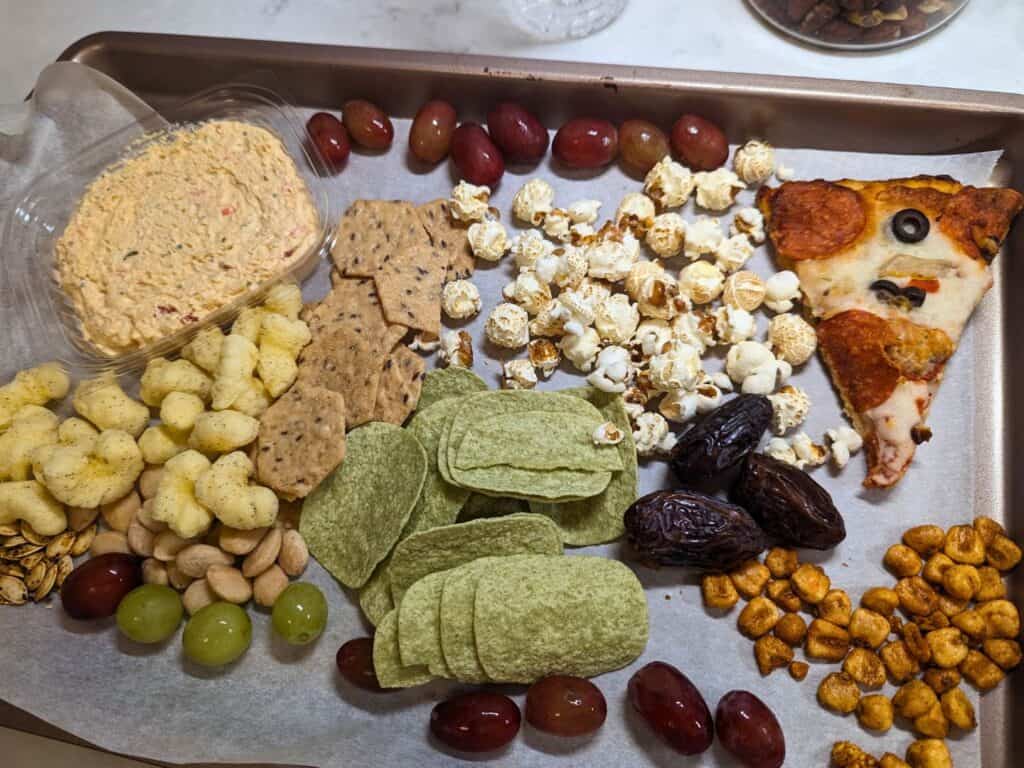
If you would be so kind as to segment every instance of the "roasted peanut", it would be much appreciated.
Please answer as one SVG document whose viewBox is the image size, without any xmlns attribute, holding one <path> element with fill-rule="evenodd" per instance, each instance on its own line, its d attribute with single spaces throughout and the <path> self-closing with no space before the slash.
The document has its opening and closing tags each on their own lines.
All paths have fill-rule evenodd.
<svg viewBox="0 0 1024 768">
<path fill-rule="evenodd" d="M 283 534 L 282 529 L 275 527 L 269 529 L 255 549 L 246 556 L 242 564 L 242 574 L 247 578 L 252 578 L 257 576 L 276 562 L 281 549 Z"/>
<path fill-rule="evenodd" d="M 776 624 L 773 630 L 775 636 L 783 642 L 793 647 L 799 647 L 803 642 L 807 632 L 807 627 L 806 623 L 802 617 L 796 613 L 785 613 Z"/>
<path fill-rule="evenodd" d="M 138 486 L 142 499 L 149 499 L 155 497 L 163 470 L 162 466 L 153 466 L 148 468 L 143 471 L 138 480 Z"/>
<path fill-rule="evenodd" d="M 861 645 L 877 649 L 887 638 L 890 632 L 890 625 L 886 617 L 867 609 L 857 608 L 850 617 L 849 632 L 852 642 L 857 645 Z"/>
<path fill-rule="evenodd" d="M 942 528 L 936 525 L 921 525 L 908 529 L 902 536 L 902 542 L 923 557 L 929 557 L 941 550 L 945 542 L 945 533 Z"/>
<path fill-rule="evenodd" d="M 816 608 L 817 616 L 838 626 L 848 627 L 851 619 L 852 604 L 848 595 L 844 590 L 834 589 L 828 592 Z"/>
<path fill-rule="evenodd" d="M 941 697 L 941 708 L 946 719 L 955 727 L 965 730 L 970 730 L 975 728 L 977 724 L 973 706 L 961 688 L 957 687 L 944 693 Z"/>
<path fill-rule="evenodd" d="M 984 692 L 995 688 L 1005 676 L 1002 670 L 985 655 L 978 651 L 970 649 L 959 668 L 960 673 L 974 686 L 980 691 Z"/>
<path fill-rule="evenodd" d="M 220 526 L 217 545 L 225 552 L 235 555 L 248 555 L 262 540 L 268 529 L 264 527 L 247 530 L 234 529 L 228 526 Z"/>
<path fill-rule="evenodd" d="M 1019 665 L 1022 659 L 1022 652 L 1020 644 L 1012 639 L 985 639 L 982 648 L 985 654 L 1002 669 L 1008 671 Z"/>
<path fill-rule="evenodd" d="M 180 591 L 185 590 L 195 581 L 192 578 L 182 573 L 174 561 L 165 562 L 165 566 L 168 577 L 169 583 L 172 587 Z"/>
<path fill-rule="evenodd" d="M 132 554 L 126 534 L 122 532 L 114 530 L 108 530 L 96 534 L 92 541 L 89 551 L 93 557 L 112 552 L 127 554 Z"/>
<path fill-rule="evenodd" d="M 938 739 L 922 739 L 915 742 L 908 747 L 905 758 L 912 768 L 953 768 L 953 762 L 947 747 L 943 741 Z"/>
<path fill-rule="evenodd" d="M 977 516 L 973 522 L 973 527 L 987 547 L 996 535 L 1007 535 L 1003 526 L 992 518 L 985 516 Z"/>
<path fill-rule="evenodd" d="M 809 666 L 806 662 L 794 661 L 789 665 L 788 669 L 789 673 L 793 679 L 799 682 L 805 679 L 809 671 Z"/>
<path fill-rule="evenodd" d="M 977 569 L 980 581 L 980 585 L 974 597 L 979 602 L 983 602 L 1005 598 L 1007 594 L 1006 587 L 1001 575 L 996 569 L 990 566 L 982 566 Z"/>
<path fill-rule="evenodd" d="M 799 566 L 790 578 L 791 585 L 798 596 L 806 602 L 812 605 L 816 605 L 824 599 L 830 588 L 830 579 L 819 566 L 805 563 Z"/>
<path fill-rule="evenodd" d="M 794 550 L 778 547 L 771 548 L 765 558 L 765 564 L 774 579 L 786 579 L 794 573 L 799 566 L 798 553 Z"/>
<path fill-rule="evenodd" d="M 218 600 L 218 596 L 210 587 L 206 579 L 199 579 L 192 582 L 185 591 L 182 597 L 183 606 L 190 616 L 195 614 L 196 612 Z"/>
<path fill-rule="evenodd" d="M 923 675 L 922 680 L 939 695 L 958 686 L 962 678 L 960 672 L 955 669 L 946 670 L 937 668 L 928 668 Z"/>
<path fill-rule="evenodd" d="M 922 632 L 927 632 L 948 627 L 951 623 L 950 618 L 940 611 L 936 610 L 929 614 L 922 616 L 913 616 L 913 621 L 918 625 Z"/>
<path fill-rule="evenodd" d="M 966 638 L 960 630 L 953 627 L 933 631 L 926 634 L 925 638 L 931 650 L 931 664 L 946 669 L 957 667 L 966 657 L 968 649 Z"/>
<path fill-rule="evenodd" d="M 153 558 L 147 558 L 142 564 L 141 568 L 142 572 L 143 582 L 147 584 L 167 585 L 169 580 L 164 563 Z"/>
<path fill-rule="evenodd" d="M 278 565 L 273 565 L 257 577 L 253 583 L 253 590 L 255 602 L 261 606 L 270 608 L 288 585 L 289 581 L 286 573 Z"/>
<path fill-rule="evenodd" d="M 955 565 L 945 570 L 943 574 L 942 586 L 949 596 L 958 600 L 969 600 L 974 597 L 981 585 L 977 569 L 971 565 Z"/>
<path fill-rule="evenodd" d="M 767 586 L 766 591 L 767 596 L 781 608 L 785 611 L 792 612 L 800 611 L 802 607 L 802 602 L 793 590 L 790 581 L 787 579 L 770 581 Z"/>
<path fill-rule="evenodd" d="M 759 638 L 772 630 L 781 617 L 781 611 L 773 602 L 764 597 L 756 597 L 743 608 L 738 618 L 738 628 L 745 635 L 753 639 Z"/>
<path fill-rule="evenodd" d="M 891 753 L 886 752 L 879 759 L 878 768 L 911 768 L 911 766 L 901 758 Z"/>
<path fill-rule="evenodd" d="M 870 730 L 882 732 L 888 731 L 892 727 L 894 719 L 894 710 L 893 705 L 889 698 L 883 694 L 873 694 L 862 697 L 858 702 L 856 711 L 858 721 L 861 726 Z"/>
<path fill-rule="evenodd" d="M 955 562 L 976 565 L 982 565 L 985 561 L 985 543 L 974 528 L 968 525 L 952 526 L 947 532 L 943 552 Z"/>
<path fill-rule="evenodd" d="M 133 553 L 143 557 L 152 557 L 154 550 L 154 543 L 155 535 L 141 524 L 137 519 L 133 519 L 128 528 L 127 533 L 127 541 L 129 546 Z"/>
<path fill-rule="evenodd" d="M 239 569 L 226 565 L 215 564 L 210 566 L 206 571 L 205 579 L 212 591 L 221 599 L 231 603 L 244 604 L 252 598 L 252 584 L 242 573 Z"/>
<path fill-rule="evenodd" d="M 127 533 L 130 524 L 141 506 L 141 500 L 137 492 L 133 491 L 120 499 L 100 507 L 100 512 L 104 521 L 110 529 L 124 533 Z"/>
<path fill-rule="evenodd" d="M 910 652 L 920 663 L 927 664 L 931 659 L 931 649 L 929 645 L 917 624 L 913 622 L 908 622 L 902 626 L 900 633 Z"/>
<path fill-rule="evenodd" d="M 761 675 L 766 676 L 776 669 L 786 667 L 793 661 L 794 655 L 793 648 L 772 635 L 763 635 L 754 642 L 754 656 Z"/>
<path fill-rule="evenodd" d="M 917 660 L 910 652 L 905 643 L 901 639 L 887 643 L 878 652 L 893 684 L 900 685 L 920 673 L 920 666 Z"/>
<path fill-rule="evenodd" d="M 895 588 L 903 613 L 910 615 L 927 615 L 936 610 L 938 596 L 932 587 L 919 575 L 898 580 Z"/>
<path fill-rule="evenodd" d="M 183 574 L 196 579 L 204 578 L 209 567 L 213 565 L 234 565 L 234 556 L 222 550 L 218 547 L 206 544 L 193 544 L 179 551 L 174 561 Z"/>
<path fill-rule="evenodd" d="M 941 585 L 945 571 L 956 563 L 942 552 L 931 555 L 925 564 L 921 575 L 927 581 L 932 584 Z"/>
<path fill-rule="evenodd" d="M 808 629 L 805 645 L 805 652 L 808 658 L 817 659 L 834 662 L 839 662 L 846 656 L 850 646 L 850 637 L 848 632 L 843 628 L 821 619 L 814 619 Z"/>
<path fill-rule="evenodd" d="M 1009 538 L 997 533 L 987 545 L 985 551 L 987 564 L 1003 572 L 1011 571 L 1020 562 L 1022 555 L 1021 548 Z"/>
<path fill-rule="evenodd" d="M 913 720 L 914 728 L 921 736 L 939 739 L 945 739 L 948 734 L 949 728 L 949 723 L 944 713 L 940 703 L 936 703 L 933 707 L 923 714 Z"/>
<path fill-rule="evenodd" d="M 771 577 L 769 569 L 763 564 L 755 560 L 748 560 L 728 574 L 731 579 L 738 593 L 746 599 L 750 600 L 762 594 L 766 585 Z"/>
<path fill-rule="evenodd" d="M 885 587 L 874 587 L 867 590 L 862 597 L 860 602 L 862 606 L 885 616 L 891 616 L 899 605 L 899 598 L 897 594 L 893 589 Z"/>
<path fill-rule="evenodd" d="M 702 577 L 701 590 L 704 604 L 706 608 L 729 610 L 739 601 L 739 596 L 729 576 L 725 574 L 707 574 Z"/>
<path fill-rule="evenodd" d="M 817 691 L 817 698 L 820 704 L 827 709 L 845 715 L 849 714 L 855 710 L 861 695 L 860 690 L 854 680 L 847 674 L 843 672 L 833 672 L 826 676 L 822 681 Z"/>
<path fill-rule="evenodd" d="M 877 654 L 870 650 L 863 648 L 853 648 L 844 660 L 842 669 L 859 684 L 869 689 L 879 689 L 886 683 L 886 672 L 881 660 Z"/>
<path fill-rule="evenodd" d="M 905 544 L 896 544 L 889 547 L 883 558 L 883 564 L 898 578 L 903 578 L 918 575 L 921 571 L 923 564 L 920 556 L 915 550 Z"/>
<path fill-rule="evenodd" d="M 901 686 L 894 695 L 892 700 L 896 713 L 905 718 L 912 720 L 926 713 L 939 703 L 938 697 L 932 688 L 920 680 L 913 680 Z"/>
<path fill-rule="evenodd" d="M 1013 603 L 1007 600 L 994 600 L 979 605 L 976 609 L 985 621 L 987 638 L 998 638 L 1013 639 L 1020 635 L 1021 627 L 1019 611 Z"/>
<path fill-rule="evenodd" d="M 937 607 L 938 611 L 950 619 L 966 610 L 970 601 L 958 599 L 945 594 L 940 593 L 938 596 Z M 974 566 L 964 566 L 972 568 Z"/>
<path fill-rule="evenodd" d="M 153 555 L 156 559 L 166 562 L 173 561 L 181 550 L 193 543 L 193 540 L 183 539 L 171 530 L 165 530 L 155 535 Z"/>
</svg>

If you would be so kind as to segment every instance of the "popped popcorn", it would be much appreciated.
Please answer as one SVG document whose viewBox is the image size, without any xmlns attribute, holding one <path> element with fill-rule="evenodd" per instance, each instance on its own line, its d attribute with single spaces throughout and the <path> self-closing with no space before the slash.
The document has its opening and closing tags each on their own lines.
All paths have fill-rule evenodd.
<svg viewBox="0 0 1024 768">
<path fill-rule="evenodd" d="M 567 246 L 562 249 L 556 249 L 557 264 L 555 269 L 553 281 L 558 287 L 563 289 L 576 287 L 582 283 L 586 276 L 589 268 L 589 262 L 587 256 L 581 249 L 571 246 Z"/>
<path fill-rule="evenodd" d="M 584 222 L 575 223 L 570 226 L 570 240 L 574 245 L 578 245 L 588 241 L 592 238 L 596 236 L 596 231 L 590 223 Z"/>
<path fill-rule="evenodd" d="M 681 312 L 689 310 L 690 304 L 688 297 L 680 294 L 677 281 L 666 273 L 652 275 L 643 280 L 636 291 L 635 296 L 640 314 L 644 317 L 671 320 Z"/>
<path fill-rule="evenodd" d="M 725 304 L 743 309 L 749 312 L 756 310 L 763 302 L 766 292 L 765 283 L 756 273 L 746 270 L 741 270 L 730 275 L 725 282 L 722 295 L 722 299 Z"/>
<path fill-rule="evenodd" d="M 736 344 L 753 337 L 757 330 L 756 320 L 752 314 L 740 308 L 726 305 L 717 309 L 714 314 L 718 339 L 723 344 Z"/>
<path fill-rule="evenodd" d="M 664 320 L 644 320 L 639 324 L 632 341 L 632 346 L 636 347 L 645 358 L 649 358 L 660 353 L 673 338 L 673 328 Z"/>
<path fill-rule="evenodd" d="M 763 453 L 777 460 L 793 466 L 800 466 L 796 454 L 788 441 L 780 437 L 774 437 L 769 440 L 764 449 Z"/>
<path fill-rule="evenodd" d="M 667 274 L 665 269 L 660 262 L 652 261 L 638 261 L 632 268 L 624 283 L 624 287 L 628 295 L 635 301 L 639 295 L 644 283 L 649 277 L 656 276 L 662 276 Z"/>
<path fill-rule="evenodd" d="M 696 178 L 688 168 L 672 160 L 670 156 L 666 156 L 651 168 L 645 177 L 644 192 L 662 208 L 674 208 L 682 206 L 692 193 L 696 184 Z"/>
<path fill-rule="evenodd" d="M 830 441 L 832 461 L 840 469 L 845 467 L 852 454 L 856 453 L 863 447 L 863 439 L 857 431 L 845 425 L 841 425 L 837 428 L 826 430 L 826 438 Z"/>
<path fill-rule="evenodd" d="M 754 247 L 746 235 L 741 234 L 732 236 L 722 241 L 714 253 L 716 266 L 723 272 L 727 274 L 740 270 L 753 255 Z"/>
<path fill-rule="evenodd" d="M 455 280 L 445 284 L 442 291 L 442 309 L 445 315 L 453 319 L 459 320 L 471 318 L 480 311 L 482 304 L 480 294 L 476 285 L 467 280 Z"/>
<path fill-rule="evenodd" d="M 590 300 L 581 292 L 574 290 L 566 290 L 559 294 L 557 301 L 559 305 L 559 313 L 563 316 L 567 333 L 581 333 L 583 328 L 593 325 L 595 317 L 594 307 Z"/>
<path fill-rule="evenodd" d="M 828 449 L 824 446 L 814 443 L 808 435 L 803 432 L 797 432 L 790 440 L 790 444 L 798 460 L 797 467 L 802 468 L 805 466 L 819 466 L 825 463 L 828 459 Z"/>
<path fill-rule="evenodd" d="M 632 303 L 626 294 L 614 294 L 596 304 L 594 314 L 594 326 L 603 341 L 612 344 L 622 344 L 628 342 L 632 337 L 639 323 L 640 315 L 636 304 Z"/>
<path fill-rule="evenodd" d="M 698 206 L 713 211 L 723 211 L 732 206 L 738 193 L 746 186 L 733 171 L 723 167 L 710 172 L 701 172 L 695 175 L 696 187 L 696 201 Z"/>
<path fill-rule="evenodd" d="M 550 377 L 557 368 L 561 360 L 561 354 L 555 344 L 548 339 L 532 339 L 528 346 L 528 355 L 530 363 L 540 372 L 541 377 L 546 378 Z"/>
<path fill-rule="evenodd" d="M 581 296 L 596 310 L 597 305 L 612 295 L 613 291 L 613 286 L 607 282 L 586 277 L 580 281 L 578 285 L 573 289 Z"/>
<path fill-rule="evenodd" d="M 530 322 L 529 329 L 530 334 L 534 336 L 549 337 L 561 336 L 565 331 L 565 324 L 568 314 L 557 300 L 553 299 L 540 311 L 534 320 Z"/>
<path fill-rule="evenodd" d="M 472 368 L 474 355 L 471 340 L 469 333 L 463 330 L 457 331 L 443 331 L 441 338 L 441 347 L 438 353 L 439 360 L 442 364 L 453 367 Z"/>
<path fill-rule="evenodd" d="M 564 209 L 554 208 L 547 213 L 543 221 L 543 230 L 550 238 L 564 242 L 568 242 L 571 238 L 571 231 L 570 229 L 572 222 L 568 212 Z"/>
<path fill-rule="evenodd" d="M 536 315 L 545 307 L 552 297 L 551 291 L 547 283 L 543 282 L 534 271 L 521 271 L 514 281 L 506 285 L 502 292 L 503 296 L 508 300 L 516 303 L 523 307 L 529 315 Z"/>
<path fill-rule="evenodd" d="M 538 381 L 534 367 L 529 360 L 524 359 L 508 360 L 503 364 L 503 389 L 533 389 Z"/>
<path fill-rule="evenodd" d="M 614 240 L 604 240 L 586 249 L 586 254 L 589 264 L 588 274 L 592 277 L 608 280 L 614 282 L 624 280 L 628 275 L 639 254 L 638 249 L 634 250 L 629 242 L 618 242 Z M 637 242 L 631 233 L 626 233 L 624 237 Z"/>
<path fill-rule="evenodd" d="M 527 312 L 521 307 L 515 304 L 503 303 L 493 309 L 485 324 L 485 332 L 488 339 L 497 346 L 512 349 L 517 349 L 526 345 L 529 340 L 529 318 Z"/>
<path fill-rule="evenodd" d="M 511 244 L 511 252 L 516 264 L 520 269 L 533 268 L 539 259 L 551 255 L 554 250 L 554 245 L 544 238 L 543 234 L 538 230 L 527 230 L 514 238 Z"/>
<path fill-rule="evenodd" d="M 596 428 L 592 436 L 593 443 L 598 446 L 605 445 L 618 445 L 624 439 L 624 435 L 617 425 L 610 421 L 603 423 Z"/>
<path fill-rule="evenodd" d="M 711 347 L 715 345 L 716 319 L 712 314 L 697 310 L 683 313 L 676 317 L 671 327 L 673 337 L 698 349 L 702 355 Z"/>
<path fill-rule="evenodd" d="M 790 167 L 786 166 L 780 162 L 777 165 L 775 171 L 775 175 L 778 180 L 785 182 L 793 179 L 795 175 L 795 170 Z"/>
<path fill-rule="evenodd" d="M 611 346 L 603 348 L 598 354 L 593 372 L 588 375 L 587 381 L 590 385 L 603 392 L 610 393 L 621 393 L 625 391 L 628 383 L 634 372 L 629 352 L 621 346 Z"/>
<path fill-rule="evenodd" d="M 592 328 L 584 328 L 582 333 L 578 334 L 568 333 L 559 341 L 559 346 L 564 356 L 579 370 L 585 372 L 590 371 L 600 348 L 600 339 L 596 331 Z"/>
<path fill-rule="evenodd" d="M 631 390 L 627 390 L 624 394 L 624 408 L 630 420 L 631 424 L 636 425 L 638 419 L 646 412 L 645 407 L 646 401 L 642 402 L 628 400 L 628 397 Z"/>
<path fill-rule="evenodd" d="M 501 260 L 509 248 L 506 230 L 499 221 L 492 219 L 487 219 L 472 224 L 468 231 L 468 240 L 474 256 L 485 261 L 496 262 Z"/>
<path fill-rule="evenodd" d="M 731 347 L 727 355 L 726 370 L 730 378 L 739 385 L 743 393 L 754 394 L 768 394 L 774 391 L 778 382 L 786 380 L 792 373 L 791 366 L 784 361 L 778 360 L 766 346 L 756 341 L 743 341 Z"/>
<path fill-rule="evenodd" d="M 657 390 L 667 392 L 693 389 L 704 374 L 699 351 L 694 347 L 677 340 L 672 340 L 663 346 L 662 351 L 651 358 L 648 364 L 648 371 L 651 385 Z"/>
<path fill-rule="evenodd" d="M 694 304 L 699 305 L 709 303 L 720 297 L 724 284 L 724 276 L 717 266 L 705 261 L 696 261 L 681 269 L 679 277 L 679 286 L 682 293 L 690 298 Z"/>
<path fill-rule="evenodd" d="M 775 155 L 774 148 L 766 142 L 758 140 L 750 140 L 736 150 L 733 163 L 737 173 L 744 182 L 751 185 L 757 185 L 765 183 L 772 175 L 775 169 Z"/>
<path fill-rule="evenodd" d="M 685 256 L 692 261 L 699 259 L 702 255 L 714 253 L 725 238 L 719 219 L 701 215 L 697 217 L 687 225 L 684 249 Z"/>
<path fill-rule="evenodd" d="M 713 378 L 705 376 L 693 390 L 679 390 L 670 392 L 662 398 L 659 404 L 659 412 L 668 420 L 682 423 L 688 421 L 697 415 L 709 413 L 720 406 L 723 390 L 715 384 Z"/>
<path fill-rule="evenodd" d="M 656 214 L 655 203 L 643 193 L 633 192 L 625 195 L 617 208 L 615 219 L 616 225 L 622 229 L 626 229 L 642 234 L 650 227 Z"/>
<path fill-rule="evenodd" d="M 599 200 L 581 200 L 571 204 L 567 210 L 568 216 L 573 224 L 592 224 L 597 220 L 599 210 L 602 204 Z"/>
<path fill-rule="evenodd" d="M 656 255 L 663 258 L 669 258 L 679 255 L 683 248 L 686 232 L 686 224 L 682 216 L 673 212 L 667 212 L 656 216 L 646 233 L 645 242 Z"/>
<path fill-rule="evenodd" d="M 419 351 L 427 353 L 433 352 L 439 349 L 440 345 L 440 338 L 431 332 L 425 331 L 420 331 L 414 335 L 413 339 L 409 342 L 409 348 L 414 351 Z"/>
<path fill-rule="evenodd" d="M 770 309 L 778 313 L 788 312 L 793 308 L 794 302 L 800 298 L 800 285 L 798 276 L 793 271 L 785 270 L 774 274 L 765 282 L 766 294 L 764 304 Z"/>
<path fill-rule="evenodd" d="M 676 436 L 670 431 L 668 423 L 660 414 L 652 412 L 644 412 L 635 419 L 633 435 L 638 455 L 645 457 L 649 457 L 668 453 L 675 446 Z"/>
<path fill-rule="evenodd" d="M 512 201 L 512 213 L 518 219 L 536 226 L 540 225 L 544 220 L 546 214 L 551 211 L 554 198 L 554 190 L 548 182 L 540 178 L 534 178 L 522 186 L 515 194 Z"/>
<path fill-rule="evenodd" d="M 771 424 L 774 434 L 783 435 L 788 431 L 799 426 L 805 421 L 811 406 L 811 402 L 806 392 L 800 388 L 790 385 L 785 385 L 777 393 L 768 395 L 773 410 Z"/>
<path fill-rule="evenodd" d="M 773 317 L 769 323 L 768 334 L 768 343 L 774 354 L 794 366 L 804 364 L 814 353 L 817 346 L 817 337 L 814 328 L 800 316 L 792 313 L 783 313 Z"/>
<path fill-rule="evenodd" d="M 746 207 L 737 211 L 730 226 L 730 235 L 744 234 L 756 245 L 763 243 L 766 238 L 763 214 L 755 207 Z"/>
<path fill-rule="evenodd" d="M 453 190 L 449 202 L 449 211 L 453 219 L 464 222 L 482 221 L 488 213 L 490 195 L 491 191 L 489 187 L 472 185 L 465 181 L 460 181 Z"/>
</svg>

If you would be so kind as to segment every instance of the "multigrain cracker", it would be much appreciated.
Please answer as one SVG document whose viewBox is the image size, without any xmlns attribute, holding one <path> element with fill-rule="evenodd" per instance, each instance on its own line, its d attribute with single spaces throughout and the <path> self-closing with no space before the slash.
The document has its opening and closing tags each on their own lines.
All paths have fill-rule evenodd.
<svg viewBox="0 0 1024 768">
<path fill-rule="evenodd" d="M 439 337 L 441 331 L 440 312 L 441 290 L 446 272 L 435 251 L 430 246 L 412 246 L 399 251 L 383 263 L 374 277 L 384 316 L 388 322 L 428 332 Z"/>
<path fill-rule="evenodd" d="M 445 282 L 468 278 L 474 273 L 475 261 L 468 239 L 468 226 L 451 218 L 447 199 L 438 199 L 419 206 L 418 211 L 424 227 L 428 233 L 434 248 L 446 255 L 447 263 Z"/>
<path fill-rule="evenodd" d="M 385 361 L 379 384 L 373 420 L 401 425 L 415 409 L 418 402 L 426 367 L 424 359 L 404 345 L 396 345 Z"/>
<path fill-rule="evenodd" d="M 287 498 L 304 498 L 345 458 L 345 400 L 341 394 L 321 387 L 307 385 L 301 382 L 296 384 L 270 407 L 261 417 L 256 462 L 259 481 Z"/>
<path fill-rule="evenodd" d="M 357 200 L 349 208 L 341 219 L 331 255 L 336 268 L 343 274 L 350 277 L 372 277 L 387 257 L 407 247 L 429 247 L 430 240 L 415 207 L 410 202 L 379 200 Z"/>
</svg>

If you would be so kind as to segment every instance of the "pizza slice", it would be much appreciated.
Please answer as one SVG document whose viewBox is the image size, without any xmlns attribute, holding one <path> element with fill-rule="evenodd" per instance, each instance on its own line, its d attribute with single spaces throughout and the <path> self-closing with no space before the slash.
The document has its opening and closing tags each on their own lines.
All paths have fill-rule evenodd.
<svg viewBox="0 0 1024 768">
<path fill-rule="evenodd" d="M 918 445 L 931 437 L 924 422 L 948 361 L 956 349 L 965 324 L 993 282 L 989 267 L 1024 203 L 1024 197 L 1012 189 L 966 187 L 948 177 L 919 177 L 886 181 L 790 182 L 758 192 L 758 207 L 765 216 L 769 237 L 781 263 L 799 275 L 807 312 L 817 324 L 819 348 L 850 419 L 864 439 L 868 471 L 865 487 L 891 487 L 905 474 Z"/>
</svg>

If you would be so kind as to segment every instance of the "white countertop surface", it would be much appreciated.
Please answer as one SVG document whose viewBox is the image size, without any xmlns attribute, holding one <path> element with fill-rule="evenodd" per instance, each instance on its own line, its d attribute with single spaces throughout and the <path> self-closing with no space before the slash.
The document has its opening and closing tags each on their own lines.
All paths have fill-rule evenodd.
<svg viewBox="0 0 1024 768">
<path fill-rule="evenodd" d="M 323 43 L 519 56 L 625 64 L 811 76 L 944 86 L 1024 93 L 1024 3 L 1019 0 L 974 0 L 950 26 L 916 44 L 886 52 L 857 54 L 833 53 L 789 42 L 756 19 L 741 0 L 631 0 L 622 16 L 608 28 L 587 39 L 550 44 L 531 41 L 504 20 L 497 0 L 189 0 L 0 0 L 0 103 L 18 101 L 31 89 L 37 73 L 75 39 L 100 30 L 123 30 L 244 37 Z M 0 728 L 0 749 L 9 768 L 45 765 L 51 768 L 83 768 L 143 765 Z"/>
</svg>

